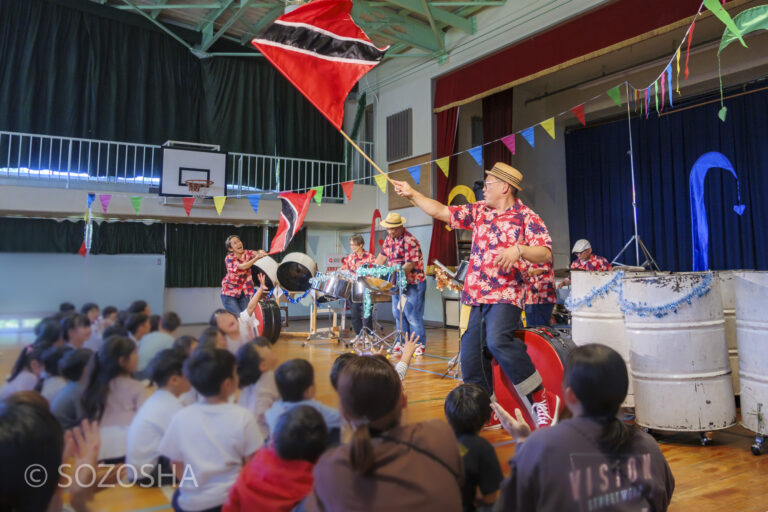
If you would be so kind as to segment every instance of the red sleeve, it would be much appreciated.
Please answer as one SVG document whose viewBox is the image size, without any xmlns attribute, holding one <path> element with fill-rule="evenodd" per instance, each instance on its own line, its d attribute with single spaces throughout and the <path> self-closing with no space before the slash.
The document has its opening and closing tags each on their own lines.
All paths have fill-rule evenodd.
<svg viewBox="0 0 768 512">
<path fill-rule="evenodd" d="M 454 206 L 449 206 L 450 217 L 449 222 L 450 229 L 463 229 L 472 230 L 475 222 L 475 204 L 470 204 Z"/>
<path fill-rule="evenodd" d="M 351 270 L 351 269 L 348 264 L 348 260 L 351 256 L 350 254 L 349 256 L 342 258 L 342 261 L 341 270 Z"/>
</svg>

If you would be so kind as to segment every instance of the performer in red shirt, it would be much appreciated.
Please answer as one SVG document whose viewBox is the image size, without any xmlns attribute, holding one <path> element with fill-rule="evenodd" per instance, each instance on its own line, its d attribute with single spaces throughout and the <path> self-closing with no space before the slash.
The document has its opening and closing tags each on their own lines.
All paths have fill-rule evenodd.
<svg viewBox="0 0 768 512">
<path fill-rule="evenodd" d="M 610 263 L 603 257 L 593 254 L 590 242 L 585 239 L 580 239 L 573 245 L 572 253 L 577 254 L 577 258 L 572 263 L 570 268 L 575 270 L 596 271 L 608 271 L 612 268 Z"/>
<path fill-rule="evenodd" d="M 555 289 L 555 279 L 551 262 L 539 265 L 533 264 L 529 265 L 528 273 L 529 283 L 525 306 L 526 322 L 527 327 L 549 326 L 554 306 L 557 300 Z"/>
<path fill-rule="evenodd" d="M 239 237 L 235 235 L 231 235 L 226 239 L 225 244 L 229 254 L 224 258 L 227 272 L 222 281 L 221 296 L 223 307 L 237 316 L 248 307 L 249 300 L 254 295 L 254 284 L 252 278 L 251 268 L 256 261 L 267 255 L 264 250 L 254 251 L 244 249 L 243 244 Z"/>
<path fill-rule="evenodd" d="M 543 388 L 541 378 L 527 353 L 525 344 L 513 335 L 519 326 L 528 288 L 528 263 L 542 264 L 552 262 L 551 239 L 542 219 L 517 198 L 523 176 L 518 170 L 504 163 L 496 163 L 491 170 L 486 171 L 485 200 L 461 206 L 446 206 L 412 189 L 408 183 L 393 181 L 396 192 L 410 200 L 429 215 L 449 224 L 452 229 L 471 229 L 473 233 L 470 263 L 462 294 L 462 303 L 472 306 L 467 328 L 461 339 L 461 365 L 465 382 L 478 384 L 492 394 L 492 375 L 490 361 L 484 358 L 482 343 L 484 338 L 490 352 L 513 383 L 524 404 L 527 399 L 531 404 L 531 414 L 540 428 L 557 422 L 560 399 L 553 393 Z"/>
<path fill-rule="evenodd" d="M 374 263 L 375 257 L 364 249 L 364 240 L 362 236 L 358 235 L 353 235 L 349 241 L 351 254 L 343 259 L 341 269 L 354 273 L 361 266 Z M 363 319 L 362 303 L 358 303 L 349 301 L 353 327 L 356 335 L 359 335 L 363 327 L 372 329 L 372 316 Z"/>
</svg>

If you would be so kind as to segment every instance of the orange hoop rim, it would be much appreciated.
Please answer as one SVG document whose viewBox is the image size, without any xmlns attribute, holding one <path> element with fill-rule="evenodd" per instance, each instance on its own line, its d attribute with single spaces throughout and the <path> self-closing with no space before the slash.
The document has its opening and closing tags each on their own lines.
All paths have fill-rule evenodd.
<svg viewBox="0 0 768 512">
<path fill-rule="evenodd" d="M 189 179 L 184 182 L 188 187 L 189 191 L 193 193 L 201 192 L 201 189 L 208 188 L 214 184 L 213 180 L 203 179 Z"/>
</svg>

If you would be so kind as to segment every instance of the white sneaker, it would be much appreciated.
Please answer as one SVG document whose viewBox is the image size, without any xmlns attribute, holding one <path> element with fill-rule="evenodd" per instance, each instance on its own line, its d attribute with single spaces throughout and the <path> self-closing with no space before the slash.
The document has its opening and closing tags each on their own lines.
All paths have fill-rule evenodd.
<svg viewBox="0 0 768 512">
<path fill-rule="evenodd" d="M 414 352 L 414 356 L 421 356 L 423 355 L 425 351 L 424 347 L 425 346 L 420 344 L 415 350 Z"/>
<path fill-rule="evenodd" d="M 399 354 L 402 353 L 402 344 L 398 343 L 396 343 L 393 347 L 391 351 L 391 353 L 395 354 Z"/>
</svg>

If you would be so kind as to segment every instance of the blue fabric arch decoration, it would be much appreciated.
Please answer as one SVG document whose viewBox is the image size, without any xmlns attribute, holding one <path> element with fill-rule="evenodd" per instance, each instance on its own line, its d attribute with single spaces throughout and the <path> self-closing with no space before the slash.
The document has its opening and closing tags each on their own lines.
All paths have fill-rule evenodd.
<svg viewBox="0 0 768 512">
<path fill-rule="evenodd" d="M 691 211 L 693 258 L 693 271 L 704 271 L 709 269 L 708 255 L 709 251 L 709 233 L 704 196 L 704 182 L 708 171 L 712 168 L 720 168 L 728 171 L 736 178 L 737 188 L 737 204 L 732 207 L 738 215 L 742 215 L 745 209 L 745 205 L 741 203 L 740 189 L 738 177 L 730 161 L 720 152 L 708 152 L 699 157 L 692 167 L 689 178 L 689 184 Z"/>
</svg>

